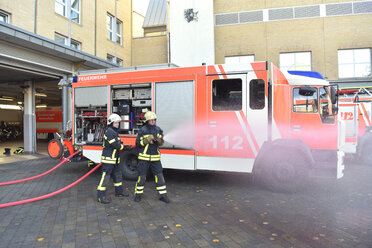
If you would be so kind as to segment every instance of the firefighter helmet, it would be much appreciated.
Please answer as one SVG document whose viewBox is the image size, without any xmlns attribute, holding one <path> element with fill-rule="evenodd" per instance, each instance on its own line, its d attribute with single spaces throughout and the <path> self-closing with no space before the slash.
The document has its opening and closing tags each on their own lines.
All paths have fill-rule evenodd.
<svg viewBox="0 0 372 248">
<path fill-rule="evenodd" d="M 111 114 L 108 119 L 107 122 L 108 126 L 109 125 L 115 122 L 119 122 L 121 121 L 121 117 L 117 114 L 113 113 L 115 114 Z"/>
<path fill-rule="evenodd" d="M 156 120 L 157 118 L 156 114 L 155 113 L 151 111 L 148 111 L 146 112 L 144 118 L 145 116 L 145 122 L 149 121 L 150 120 Z"/>
</svg>

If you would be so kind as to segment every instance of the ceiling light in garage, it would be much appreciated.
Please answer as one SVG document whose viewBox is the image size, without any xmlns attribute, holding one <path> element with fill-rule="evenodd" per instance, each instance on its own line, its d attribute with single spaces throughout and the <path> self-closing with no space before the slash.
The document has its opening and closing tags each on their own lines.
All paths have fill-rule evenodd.
<svg viewBox="0 0 372 248">
<path fill-rule="evenodd" d="M 16 105 L 12 105 L 0 104 L 0 109 L 4 109 L 17 110 L 21 110 L 21 107 Z"/>
<path fill-rule="evenodd" d="M 5 101 L 13 101 L 13 99 L 9 98 L 5 98 L 1 97 L 0 100 Z"/>
<path fill-rule="evenodd" d="M 41 105 L 36 105 L 36 108 L 45 108 L 48 106 L 45 104 L 39 104 Z"/>
<path fill-rule="evenodd" d="M 43 93 L 35 93 L 35 96 L 43 97 L 47 97 L 47 95 Z"/>
</svg>

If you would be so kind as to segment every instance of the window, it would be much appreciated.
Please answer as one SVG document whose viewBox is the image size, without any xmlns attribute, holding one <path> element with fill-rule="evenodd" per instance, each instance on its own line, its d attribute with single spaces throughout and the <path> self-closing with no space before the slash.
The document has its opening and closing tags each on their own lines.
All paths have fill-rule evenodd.
<svg viewBox="0 0 372 248">
<path fill-rule="evenodd" d="M 0 20 L 1 22 L 10 23 L 10 14 L 7 13 L 0 10 Z"/>
<path fill-rule="evenodd" d="M 318 110 L 318 100 L 317 89 L 315 88 L 310 88 L 314 90 L 315 90 L 312 95 L 309 94 L 305 95 L 301 95 L 300 92 L 300 87 L 299 89 L 298 87 L 293 89 L 293 111 L 295 112 L 310 113 L 316 113 Z"/>
<path fill-rule="evenodd" d="M 371 71 L 371 49 L 358 49 L 338 50 L 338 64 L 339 78 L 344 78 L 365 77 L 372 76 Z"/>
<path fill-rule="evenodd" d="M 265 81 L 261 79 L 255 79 L 250 81 L 250 97 L 249 104 L 251 109 L 263 109 L 265 106 Z"/>
<path fill-rule="evenodd" d="M 226 56 L 225 59 L 225 64 L 233 64 L 246 63 L 250 63 L 254 62 L 254 55 L 245 55 L 243 56 Z"/>
<path fill-rule="evenodd" d="M 107 15 L 107 38 L 111 40 L 112 41 L 114 41 L 113 27 L 115 18 L 112 15 L 108 14 Z M 117 18 L 116 25 L 116 42 L 121 45 L 122 43 L 122 22 L 118 19 Z"/>
<path fill-rule="evenodd" d="M 56 42 L 61 44 L 64 45 L 69 45 L 67 44 L 68 42 L 68 38 L 64 36 L 57 33 L 55 33 L 55 40 Z M 76 49 L 79 50 L 80 50 L 81 43 L 75 40 L 71 39 L 71 47 Z"/>
<path fill-rule="evenodd" d="M 324 87 L 319 89 L 320 101 L 320 107 L 319 112 L 320 110 L 320 116 L 323 123 L 330 123 L 330 124 L 335 122 L 335 116 L 333 108 L 333 103 L 332 105 L 329 89 L 328 87 Z"/>
<path fill-rule="evenodd" d="M 107 60 L 112 63 L 115 63 L 114 60 L 114 56 L 113 56 L 109 54 L 107 54 Z M 116 64 L 122 66 L 123 64 L 123 60 L 117 57 L 116 59 Z"/>
<path fill-rule="evenodd" d="M 71 20 L 77 23 L 80 23 L 80 1 L 82 0 L 71 0 Z M 55 0 L 55 12 L 65 17 L 67 17 L 67 5 L 66 7 L 67 0 Z"/>
<path fill-rule="evenodd" d="M 217 80 L 213 80 L 212 85 L 212 109 L 215 111 L 234 111 L 242 109 L 242 79 L 219 79 Z"/>
<path fill-rule="evenodd" d="M 280 69 L 283 71 L 293 70 L 306 71 L 311 71 L 311 52 L 298 52 L 296 53 L 281 53 L 280 56 Z"/>
</svg>

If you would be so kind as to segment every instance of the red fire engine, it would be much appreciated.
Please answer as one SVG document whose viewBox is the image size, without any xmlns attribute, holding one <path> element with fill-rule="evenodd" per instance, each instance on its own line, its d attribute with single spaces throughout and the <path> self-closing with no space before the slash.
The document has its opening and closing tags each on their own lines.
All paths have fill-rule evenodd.
<svg viewBox="0 0 372 248">
<path fill-rule="evenodd" d="M 228 65 L 212 65 L 181 68 L 170 65 L 151 66 L 82 72 L 77 77 L 72 84 L 72 146 L 82 148 L 82 155 L 99 164 L 102 150 L 102 137 L 105 126 L 106 116 L 115 113 L 121 115 L 120 136 L 125 145 L 134 145 L 137 133 L 143 124 L 141 117 L 148 110 L 155 111 L 158 117 L 157 123 L 164 131 L 166 141 L 161 150 L 163 167 L 171 169 L 228 171 L 252 173 L 271 189 L 285 191 L 304 188 L 312 170 L 320 170 L 331 173 L 339 178 L 343 177 L 343 152 L 338 149 L 345 142 L 337 116 L 337 107 L 338 101 L 335 88 L 326 81 L 318 78 L 293 75 L 282 72 L 276 67 L 266 62 L 256 62 L 248 64 Z M 121 155 L 121 164 L 124 177 L 135 179 L 137 175 L 136 167 L 137 153 L 136 148 Z"/>
</svg>

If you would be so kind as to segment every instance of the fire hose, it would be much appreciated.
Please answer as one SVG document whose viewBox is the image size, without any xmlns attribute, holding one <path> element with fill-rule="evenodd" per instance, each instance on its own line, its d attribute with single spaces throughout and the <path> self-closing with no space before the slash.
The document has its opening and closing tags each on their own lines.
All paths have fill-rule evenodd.
<svg viewBox="0 0 372 248">
<path fill-rule="evenodd" d="M 13 202 L 2 204 L 0 204 L 0 208 L 3 208 L 28 203 L 40 200 L 45 199 L 63 192 L 79 183 L 96 170 L 103 164 L 101 163 L 100 163 L 82 177 L 71 184 L 61 189 L 51 193 L 41 196 L 24 200 Z"/>
<path fill-rule="evenodd" d="M 10 184 L 14 184 L 31 180 L 42 177 L 43 176 L 48 174 L 56 169 L 66 162 L 75 155 L 81 151 L 79 150 L 77 151 L 65 159 L 57 165 L 51 169 L 39 175 L 27 178 L 14 181 L 12 181 L 0 183 L 0 186 L 8 185 Z"/>
</svg>

